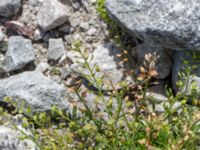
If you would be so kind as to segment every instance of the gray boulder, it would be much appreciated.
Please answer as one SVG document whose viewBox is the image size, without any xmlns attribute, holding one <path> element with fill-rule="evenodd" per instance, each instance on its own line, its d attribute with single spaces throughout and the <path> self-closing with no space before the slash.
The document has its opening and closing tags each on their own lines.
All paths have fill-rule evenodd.
<svg viewBox="0 0 200 150">
<path fill-rule="evenodd" d="M 55 28 L 60 25 L 61 25 L 67 21 L 70 14 L 70 12 L 69 8 L 64 5 L 60 2 L 56 0 L 45 0 L 38 13 L 37 16 L 38 23 L 40 27 L 44 30 L 49 30 Z"/>
<path fill-rule="evenodd" d="M 0 128 L 0 149 L 3 150 L 39 150 L 39 148 L 37 148 L 35 143 L 34 143 L 30 140 L 20 140 L 20 137 L 24 136 L 20 133 L 21 132 L 15 130 L 1 125 Z"/>
<path fill-rule="evenodd" d="M 106 44 L 99 44 L 92 54 L 89 57 L 88 61 L 91 68 L 95 66 L 95 65 L 98 66 L 99 69 L 94 69 L 96 78 L 103 78 L 102 82 L 103 80 L 104 86 L 101 88 L 105 90 L 110 90 L 114 89 L 112 87 L 113 85 L 116 89 L 120 88 L 119 86 L 120 82 L 127 81 L 127 83 L 132 83 L 133 81 L 130 76 L 126 75 L 124 69 L 125 69 L 123 65 L 120 65 L 121 59 L 117 57 L 118 54 L 122 54 L 122 51 L 116 48 L 114 44 L 112 43 L 108 43 Z M 75 64 L 71 66 L 71 68 L 72 70 L 81 74 L 91 74 L 88 69 L 84 68 L 80 65 L 78 66 L 75 62 Z M 98 87 L 97 86 L 93 79 L 89 79 L 89 80 L 93 85 L 94 87 Z M 82 62 L 81 59 L 80 62 Z"/>
<path fill-rule="evenodd" d="M 42 73 L 38 72 L 24 72 L 24 73 L 9 77 L 9 78 L 4 79 L 0 80 L 0 101 L 1 101 L 6 97 L 11 97 L 15 102 L 16 100 L 19 104 L 23 101 L 29 106 L 32 108 L 33 112 L 38 112 L 49 111 L 51 110 L 51 106 L 55 105 L 61 109 L 66 109 L 68 104 L 65 98 L 65 88 L 54 81 L 44 76 Z"/>
<path fill-rule="evenodd" d="M 0 3 L 0 16 L 9 17 L 17 13 L 19 10 L 21 6 L 21 0 L 1 0 Z"/>
<path fill-rule="evenodd" d="M 200 50 L 200 31 L 199 27 L 200 21 L 199 19 L 200 15 L 199 10 L 200 4 L 198 0 L 194 0 L 190 1 L 186 0 L 179 1 L 169 0 L 157 0 L 159 1 L 151 0 L 106 0 L 106 7 L 109 13 L 112 18 L 120 23 L 120 25 L 128 30 L 130 34 L 140 39 L 154 44 L 158 44 L 165 47 L 176 50 L 179 49 L 185 49 Z"/>
<path fill-rule="evenodd" d="M 65 54 L 65 49 L 63 41 L 60 37 L 59 39 L 49 39 L 49 43 L 48 54 L 48 60 L 51 60 L 56 61 L 60 58 Z"/>
<path fill-rule="evenodd" d="M 5 56 L 5 67 L 7 72 L 16 70 L 21 69 L 27 65 L 27 64 L 32 63 L 35 59 L 35 54 L 33 49 L 31 40 L 23 38 L 24 37 L 18 36 L 13 36 L 9 38 L 8 45 L 8 49 Z"/>
<path fill-rule="evenodd" d="M 173 87 L 176 93 L 177 92 L 179 91 L 189 95 L 190 91 L 191 93 L 192 87 L 196 87 L 198 93 L 200 93 L 200 62 L 199 60 L 200 56 L 200 52 L 196 51 L 187 52 L 183 51 L 176 51 L 175 55 L 174 56 L 174 62 L 172 75 L 172 79 Z M 193 68 L 188 77 L 188 78 L 185 76 L 179 76 L 179 73 L 183 73 L 187 74 L 186 72 L 186 68 L 188 67 Z M 177 83 L 179 80 L 186 84 L 185 85 L 185 86 L 180 89 L 177 85 Z"/>
</svg>

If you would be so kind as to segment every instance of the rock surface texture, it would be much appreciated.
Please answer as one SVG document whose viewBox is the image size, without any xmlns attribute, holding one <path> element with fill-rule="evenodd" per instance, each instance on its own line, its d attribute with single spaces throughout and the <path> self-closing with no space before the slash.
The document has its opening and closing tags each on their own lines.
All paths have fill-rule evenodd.
<svg viewBox="0 0 200 150">
<path fill-rule="evenodd" d="M 53 105 L 57 106 L 60 109 L 65 110 L 71 115 L 77 113 L 79 117 L 86 113 L 87 106 L 95 112 L 95 117 L 100 115 L 108 120 L 112 119 L 108 113 L 113 105 L 112 110 L 116 112 L 121 109 L 119 106 L 119 99 L 122 100 L 122 105 L 129 113 L 137 113 L 136 108 L 144 102 L 139 100 L 144 99 L 148 99 L 147 104 L 151 111 L 155 110 L 160 113 L 164 112 L 164 104 L 169 104 L 166 89 L 166 84 L 172 87 L 170 82 L 173 82 L 173 89 L 174 95 L 181 90 L 175 85 L 178 80 L 184 81 L 185 77 L 178 77 L 179 72 L 184 71 L 186 66 L 181 59 L 187 60 L 190 67 L 193 65 L 200 65 L 199 61 L 195 62 L 192 60 L 193 54 L 193 50 L 200 50 L 200 12 L 199 14 L 200 2 L 197 0 L 129 0 L 106 0 L 106 8 L 110 16 L 116 23 L 115 29 L 119 29 L 116 34 L 109 32 L 113 26 L 104 22 L 97 11 L 98 4 L 97 0 L 0 0 L 0 106 L 5 105 L 4 98 L 9 97 L 20 105 L 24 103 L 31 108 L 33 112 L 50 112 Z M 0 127 L 0 150 L 28 150 L 25 145 L 18 141 L 18 135 L 9 129 Z M 192 87 L 192 81 L 195 81 L 200 92 L 200 67 L 196 67 L 189 79 L 187 86 L 181 91 L 186 94 L 190 92 Z M 145 108 L 141 107 L 140 111 L 146 115 L 145 111 L 146 105 Z M 126 90 L 121 89 L 123 85 L 127 85 Z M 200 56 L 196 51 L 194 56 Z M 78 107 L 75 113 L 74 106 Z M 124 28 L 130 35 L 123 31 Z M 87 68 L 86 65 L 90 65 L 90 69 Z M 130 103 L 126 108 L 126 102 Z M 3 136 L 9 134 L 12 136 Z M 10 117 L 14 117 L 12 113 Z M 3 122 L 4 125 L 8 123 Z"/>
<path fill-rule="evenodd" d="M 20 132 L 7 127 L 1 125 L 0 128 L 0 149 L 3 150 L 39 150 L 34 143 L 30 140 L 20 140 L 20 137 L 24 136 L 20 133 Z"/>
<path fill-rule="evenodd" d="M 31 107 L 34 112 L 38 112 L 49 111 L 51 110 L 51 106 L 55 105 L 62 109 L 67 108 L 67 102 L 65 98 L 65 91 L 64 87 L 60 85 L 48 78 L 43 75 L 42 73 L 38 72 L 24 72 L 24 73 L 13 76 L 6 79 L 4 79 L 0 80 L 0 101 L 1 101 L 7 96 L 20 103 L 20 102 L 25 101 L 26 104 Z"/>
<path fill-rule="evenodd" d="M 49 30 L 55 28 L 60 25 L 66 22 L 67 21 L 70 14 L 69 8 L 67 7 L 57 0 L 45 0 L 43 4 L 38 13 L 37 17 L 39 26 L 44 30 Z"/>
<path fill-rule="evenodd" d="M 5 56 L 5 67 L 7 72 L 16 70 L 21 69 L 28 64 L 34 61 L 35 57 L 35 54 L 33 49 L 31 40 L 23 38 L 24 37 L 18 36 L 14 36 L 9 38 L 8 47 L 8 49 Z"/>
<path fill-rule="evenodd" d="M 9 17 L 16 14 L 19 10 L 21 6 L 21 0 L 1 0 L 0 3 L 0 16 Z"/>
<path fill-rule="evenodd" d="M 180 1 L 178 0 L 160 0 L 156 1 L 152 0 L 106 0 L 106 7 L 111 17 L 119 22 L 121 26 L 127 29 L 134 36 L 140 39 L 148 42 L 175 50 L 180 49 L 196 50 L 200 50 L 200 30 L 199 26 L 200 20 L 199 21 L 200 14 L 198 10 L 200 6 L 200 4 L 198 0 L 189 1 L 185 0 Z"/>
<path fill-rule="evenodd" d="M 100 88 L 106 91 L 110 91 L 114 88 L 118 89 L 120 82 L 127 81 L 134 84 L 133 80 L 127 73 L 133 75 L 133 71 L 137 76 L 140 72 L 139 69 L 144 65 L 146 55 L 155 55 L 154 62 L 154 69 L 158 72 L 158 76 L 153 78 L 157 81 L 164 80 L 170 78 L 173 70 L 173 88 L 177 93 L 178 90 L 174 83 L 178 80 L 178 72 L 182 70 L 185 66 L 180 60 L 180 56 L 192 62 L 189 57 L 182 56 L 182 52 L 178 52 L 174 55 L 174 50 L 181 49 L 190 52 L 195 49 L 200 50 L 200 30 L 198 24 L 200 23 L 198 10 L 200 3 L 196 0 L 190 2 L 185 0 L 181 1 L 175 0 L 151 1 L 143 0 L 106 0 L 106 8 L 111 17 L 122 27 L 129 31 L 131 36 L 126 35 L 122 36 L 122 41 L 126 43 L 129 48 L 121 47 L 110 38 L 108 30 L 109 26 L 102 21 L 97 13 L 95 0 L 29 0 L 25 1 L 15 0 L 1 0 L 0 5 L 0 23 L 0 86 L 1 100 L 5 96 L 13 96 L 22 99 L 26 99 L 27 103 L 37 111 L 49 110 L 51 104 L 57 104 L 64 100 L 64 95 L 69 87 L 73 86 L 84 74 L 89 74 L 88 69 L 82 67 L 83 61 L 82 57 L 78 51 L 74 51 L 74 45 L 78 40 L 81 44 L 80 49 L 85 49 L 88 56 L 93 59 L 89 60 L 90 67 L 97 65 L 94 70 L 96 77 L 100 77 L 104 76 L 103 80 L 104 86 Z M 199 69 L 194 70 L 195 78 L 199 82 Z M 92 79 L 88 79 L 92 86 L 96 88 L 98 87 Z M 29 70 L 34 70 L 37 72 L 25 72 Z M 194 75 L 189 78 L 194 80 Z M 53 98 L 48 99 L 49 96 Z M 157 95 L 155 97 L 161 97 Z"/>
<path fill-rule="evenodd" d="M 55 61 L 62 57 L 65 53 L 65 50 L 63 41 L 60 37 L 60 39 L 50 39 L 49 41 L 48 56 L 48 60 L 52 60 Z"/>
</svg>

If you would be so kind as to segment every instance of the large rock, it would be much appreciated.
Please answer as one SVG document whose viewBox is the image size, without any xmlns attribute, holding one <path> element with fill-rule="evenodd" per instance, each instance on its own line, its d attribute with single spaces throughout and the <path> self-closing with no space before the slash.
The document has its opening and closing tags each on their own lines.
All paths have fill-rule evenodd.
<svg viewBox="0 0 200 150">
<path fill-rule="evenodd" d="M 176 51 L 175 55 L 174 56 L 174 62 L 172 76 L 173 87 L 176 93 L 177 92 L 179 91 L 182 92 L 185 94 L 190 94 L 192 87 L 196 87 L 198 93 L 200 93 L 200 63 L 199 59 L 200 57 L 200 53 L 196 51 L 187 52 L 183 51 Z M 177 86 L 177 82 L 179 81 L 181 81 L 186 84 L 181 88 Z M 187 75 L 186 68 L 189 68 L 187 67 L 193 68 L 188 77 L 186 77 Z M 186 76 L 182 76 L 178 75 L 183 72 Z"/>
<path fill-rule="evenodd" d="M 49 30 L 55 28 L 60 25 L 61 25 L 67 21 L 70 14 L 70 12 L 69 8 L 64 5 L 60 2 L 56 0 L 45 0 L 43 4 L 38 13 L 37 18 L 39 26 L 44 30 Z"/>
<path fill-rule="evenodd" d="M 18 36 L 13 36 L 9 38 L 8 47 L 8 49 L 6 53 L 5 59 L 5 63 L 6 71 L 12 71 L 16 70 L 21 69 L 27 65 L 27 64 L 32 63 L 35 59 L 35 54 L 33 49 L 31 40 L 23 38 L 24 37 Z"/>
<path fill-rule="evenodd" d="M 98 46 L 91 55 L 90 58 L 92 59 L 88 59 L 90 67 L 98 66 L 97 69 L 94 69 L 95 74 L 96 78 L 102 78 L 102 76 L 104 76 L 102 82 L 103 80 L 104 86 L 101 88 L 105 90 L 110 90 L 114 89 L 111 87 L 114 86 L 117 90 L 119 87 L 120 82 L 124 81 L 128 81 L 126 82 L 129 83 L 133 82 L 133 81 L 130 76 L 126 75 L 124 69 L 125 69 L 123 65 L 121 65 L 119 64 L 123 61 L 121 59 L 116 56 L 122 54 L 122 51 L 116 48 L 114 44 L 112 43 L 108 43 L 106 44 L 99 44 Z M 71 69 L 76 72 L 80 73 L 81 74 L 91 74 L 88 69 L 84 68 L 80 66 L 79 67 L 75 64 L 76 65 L 72 65 Z M 94 84 L 93 85 L 94 87 L 98 87 L 97 85 L 91 77 L 90 82 Z M 82 60 L 81 60 L 78 62 L 82 62 Z"/>
<path fill-rule="evenodd" d="M 5 97 L 10 97 L 14 100 L 20 103 L 25 100 L 25 104 L 26 104 L 32 108 L 33 112 L 38 112 L 49 111 L 51 110 L 51 106 L 55 105 L 61 109 L 67 108 L 68 103 L 67 102 L 65 98 L 65 88 L 48 78 L 43 75 L 42 73 L 38 72 L 24 72 L 24 73 L 9 77 L 9 78 L 4 79 L 0 80 L 0 100 L 1 102 L 4 98 Z"/>
<path fill-rule="evenodd" d="M 167 49 L 155 46 L 154 46 L 144 43 L 139 45 L 135 48 L 136 50 L 136 51 L 140 65 L 144 66 L 146 60 L 145 59 L 146 56 L 151 55 L 152 55 L 153 59 L 152 61 L 154 61 L 155 65 L 154 67 L 157 71 L 158 72 L 158 76 L 155 77 L 158 79 L 163 79 L 167 77 L 170 74 L 172 65 L 172 51 L 170 51 Z M 148 67 L 147 69 L 149 69 Z"/>
<path fill-rule="evenodd" d="M 19 10 L 21 6 L 21 0 L 1 0 L 0 3 L 0 16 L 9 17 L 17 13 Z"/>
<path fill-rule="evenodd" d="M 0 126 L 0 149 L 3 150 L 39 150 L 39 148 L 37 148 L 35 143 L 34 143 L 30 140 L 23 140 L 19 139 L 23 136 L 20 132 L 10 128 L 4 126 Z"/>
<path fill-rule="evenodd" d="M 106 0 L 106 7 L 111 17 L 119 22 L 121 26 L 125 27 L 132 35 L 137 37 L 140 39 L 172 49 L 185 49 L 200 50 L 200 27 L 199 29 L 200 19 L 199 21 L 200 16 L 199 9 L 200 5 L 199 0 L 194 0 L 190 1 L 186 0 L 178 1 L 180 0 L 157 0 L 159 1 L 151 0 Z"/>
<path fill-rule="evenodd" d="M 63 41 L 60 37 L 59 39 L 50 39 L 49 41 L 48 56 L 48 60 L 51 60 L 56 61 L 60 58 L 65 54 L 65 49 Z"/>
</svg>

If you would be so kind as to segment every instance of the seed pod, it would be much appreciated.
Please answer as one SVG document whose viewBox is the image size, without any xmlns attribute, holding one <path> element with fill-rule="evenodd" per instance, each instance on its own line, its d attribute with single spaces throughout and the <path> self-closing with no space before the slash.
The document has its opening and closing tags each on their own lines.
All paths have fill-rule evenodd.
<svg viewBox="0 0 200 150">
<path fill-rule="evenodd" d="M 120 58 L 124 55 L 121 54 L 117 54 L 116 57 Z"/>
<path fill-rule="evenodd" d="M 123 61 L 124 62 L 128 62 L 128 58 L 124 58 Z"/>
<path fill-rule="evenodd" d="M 126 50 L 123 51 L 124 54 L 128 54 L 128 51 Z"/>
<path fill-rule="evenodd" d="M 141 65 L 140 70 L 143 74 L 144 73 L 146 72 L 146 69 L 142 66 Z"/>
</svg>

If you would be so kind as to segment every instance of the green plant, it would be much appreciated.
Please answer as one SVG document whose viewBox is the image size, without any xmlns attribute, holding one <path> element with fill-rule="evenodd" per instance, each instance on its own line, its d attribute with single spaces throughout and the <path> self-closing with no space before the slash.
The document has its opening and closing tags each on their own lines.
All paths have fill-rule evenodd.
<svg viewBox="0 0 200 150">
<path fill-rule="evenodd" d="M 195 72 L 198 72 L 199 64 L 200 64 L 199 60 L 200 56 L 200 53 L 196 51 L 189 52 L 191 53 L 185 52 L 184 55 L 189 59 L 187 60 L 182 60 L 183 64 L 184 64 L 181 72 L 179 72 L 179 78 L 182 79 L 177 82 L 177 86 L 179 87 L 179 91 L 178 94 L 181 95 L 183 96 L 181 97 L 188 97 L 185 99 L 188 99 L 191 104 L 198 106 L 200 106 L 200 100 L 199 102 L 200 96 L 200 94 L 199 89 L 196 82 L 195 77 Z"/>
<path fill-rule="evenodd" d="M 105 5 L 105 0 L 98 0 L 97 3 L 97 9 L 96 7 L 98 14 L 99 12 L 100 17 L 107 23 L 111 23 L 112 22 L 106 10 Z"/>
</svg>

